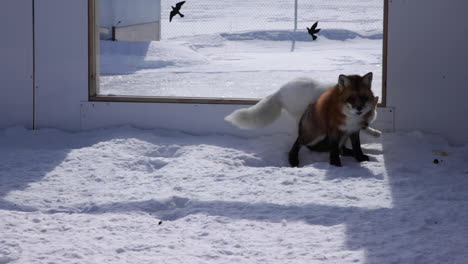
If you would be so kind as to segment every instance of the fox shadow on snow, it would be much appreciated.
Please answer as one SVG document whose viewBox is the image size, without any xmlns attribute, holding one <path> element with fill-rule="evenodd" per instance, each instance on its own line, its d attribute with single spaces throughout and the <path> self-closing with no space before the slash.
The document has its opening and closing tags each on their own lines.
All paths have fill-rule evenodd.
<svg viewBox="0 0 468 264">
<path fill-rule="evenodd" d="M 417 165 L 405 161 L 405 156 L 386 160 L 386 154 L 391 153 L 394 146 L 383 144 L 383 150 L 363 150 L 367 153 L 382 154 L 387 172 L 386 178 L 392 197 L 392 206 L 388 208 L 370 208 L 351 206 L 340 206 L 316 204 L 312 201 L 304 205 L 285 205 L 270 203 L 257 203 L 226 201 L 199 201 L 181 197 L 173 197 L 167 200 L 153 200 L 107 204 L 90 208 L 83 213 L 97 214 L 109 212 L 144 211 L 166 222 L 165 225 L 188 216 L 196 214 L 225 217 L 233 219 L 247 219 L 262 222 L 281 223 L 285 220 L 289 222 L 303 222 L 313 225 L 329 226 L 346 225 L 345 247 L 349 250 L 364 250 L 366 264 L 384 263 L 462 263 L 468 256 L 466 249 L 468 245 L 468 230 L 462 212 L 468 210 L 466 200 L 455 198 L 449 202 L 460 204 L 460 210 L 451 212 L 449 217 L 439 209 L 445 202 L 433 196 L 433 189 L 425 187 L 441 184 L 436 178 L 418 174 Z M 374 180 L 383 179 L 385 175 L 374 175 L 351 158 L 345 158 L 343 164 L 344 168 L 332 168 L 324 162 L 316 165 L 328 170 L 327 177 L 333 179 L 348 177 L 360 177 Z M 442 183 L 442 189 L 449 189 L 468 185 L 468 178 L 464 177 L 463 182 L 446 181 Z M 346 174 L 347 166 L 351 166 L 357 175 Z M 402 166 L 415 167 L 414 171 L 410 169 L 401 170 Z M 458 243 L 444 243 L 447 238 Z M 406 155 L 415 155 L 409 150 Z M 438 256 L 442 250 L 446 255 Z M 427 197 L 422 200 L 416 197 Z M 418 195 L 414 196 L 415 191 Z"/>
</svg>

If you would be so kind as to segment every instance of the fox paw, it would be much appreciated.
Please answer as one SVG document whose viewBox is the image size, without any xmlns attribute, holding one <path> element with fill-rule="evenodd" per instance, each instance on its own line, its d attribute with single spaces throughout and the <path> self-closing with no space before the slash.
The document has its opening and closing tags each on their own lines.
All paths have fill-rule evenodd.
<svg viewBox="0 0 468 264">
<path fill-rule="evenodd" d="M 335 166 L 338 167 L 342 167 L 341 160 L 339 159 L 331 159 L 330 162 L 330 164 Z"/>
<path fill-rule="evenodd" d="M 364 154 L 363 154 L 361 155 L 356 156 L 356 160 L 359 162 L 367 161 L 371 160 L 368 158 L 370 157 Z"/>
<path fill-rule="evenodd" d="M 299 165 L 299 159 L 297 158 L 290 157 L 289 159 L 289 163 L 291 167 L 298 167 Z"/>
</svg>

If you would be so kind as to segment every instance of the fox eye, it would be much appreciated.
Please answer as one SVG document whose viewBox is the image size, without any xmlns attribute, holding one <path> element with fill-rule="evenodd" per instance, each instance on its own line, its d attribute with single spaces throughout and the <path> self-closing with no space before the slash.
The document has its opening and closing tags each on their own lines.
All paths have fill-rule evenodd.
<svg viewBox="0 0 468 264">
<path fill-rule="evenodd" d="M 355 96 L 351 96 L 347 98 L 349 99 L 346 100 L 346 102 L 351 103 L 355 101 L 356 99 L 356 97 Z"/>
</svg>

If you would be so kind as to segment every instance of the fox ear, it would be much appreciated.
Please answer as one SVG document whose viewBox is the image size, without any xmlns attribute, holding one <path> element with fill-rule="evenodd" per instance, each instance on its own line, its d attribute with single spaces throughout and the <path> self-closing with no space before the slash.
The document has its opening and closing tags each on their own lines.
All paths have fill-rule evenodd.
<svg viewBox="0 0 468 264">
<path fill-rule="evenodd" d="M 343 91 L 348 85 L 349 87 L 350 82 L 350 78 L 349 80 L 348 76 L 342 74 L 340 75 L 339 76 L 338 84 L 340 91 Z"/>
<path fill-rule="evenodd" d="M 371 86 L 371 85 L 373 77 L 373 73 L 371 72 L 367 73 L 367 74 L 363 76 L 362 80 L 364 85 L 366 85 L 370 90 Z"/>
</svg>

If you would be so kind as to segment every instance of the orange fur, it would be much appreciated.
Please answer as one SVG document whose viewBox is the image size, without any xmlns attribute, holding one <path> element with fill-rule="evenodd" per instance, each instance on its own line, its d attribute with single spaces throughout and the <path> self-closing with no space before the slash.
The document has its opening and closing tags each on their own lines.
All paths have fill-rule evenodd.
<svg viewBox="0 0 468 264">
<path fill-rule="evenodd" d="M 290 152 L 290 164 L 297 167 L 298 161 L 298 153 L 301 145 L 306 145 L 313 150 L 322 151 L 331 151 L 332 159 L 331 164 L 342 166 L 337 153 L 348 137 L 354 138 L 353 150 L 354 156 L 360 161 L 369 159 L 362 152 L 359 141 L 359 130 L 367 127 L 372 117 L 372 113 L 375 109 L 377 100 L 370 89 L 370 82 L 373 78 L 371 73 L 363 77 L 358 75 L 340 76 L 339 83 L 325 92 L 314 102 L 309 105 L 299 123 L 299 135 Z M 365 108 L 365 112 L 362 116 L 359 112 Z"/>
<path fill-rule="evenodd" d="M 342 105 L 339 101 L 339 89 L 337 84 L 336 86 L 328 90 L 318 98 L 316 102 L 309 105 L 301 121 L 300 127 L 301 141 L 302 144 L 306 145 L 311 142 L 313 142 L 316 138 L 330 134 L 337 136 L 342 136 L 338 128 L 344 121 L 346 117 L 341 111 Z"/>
</svg>

